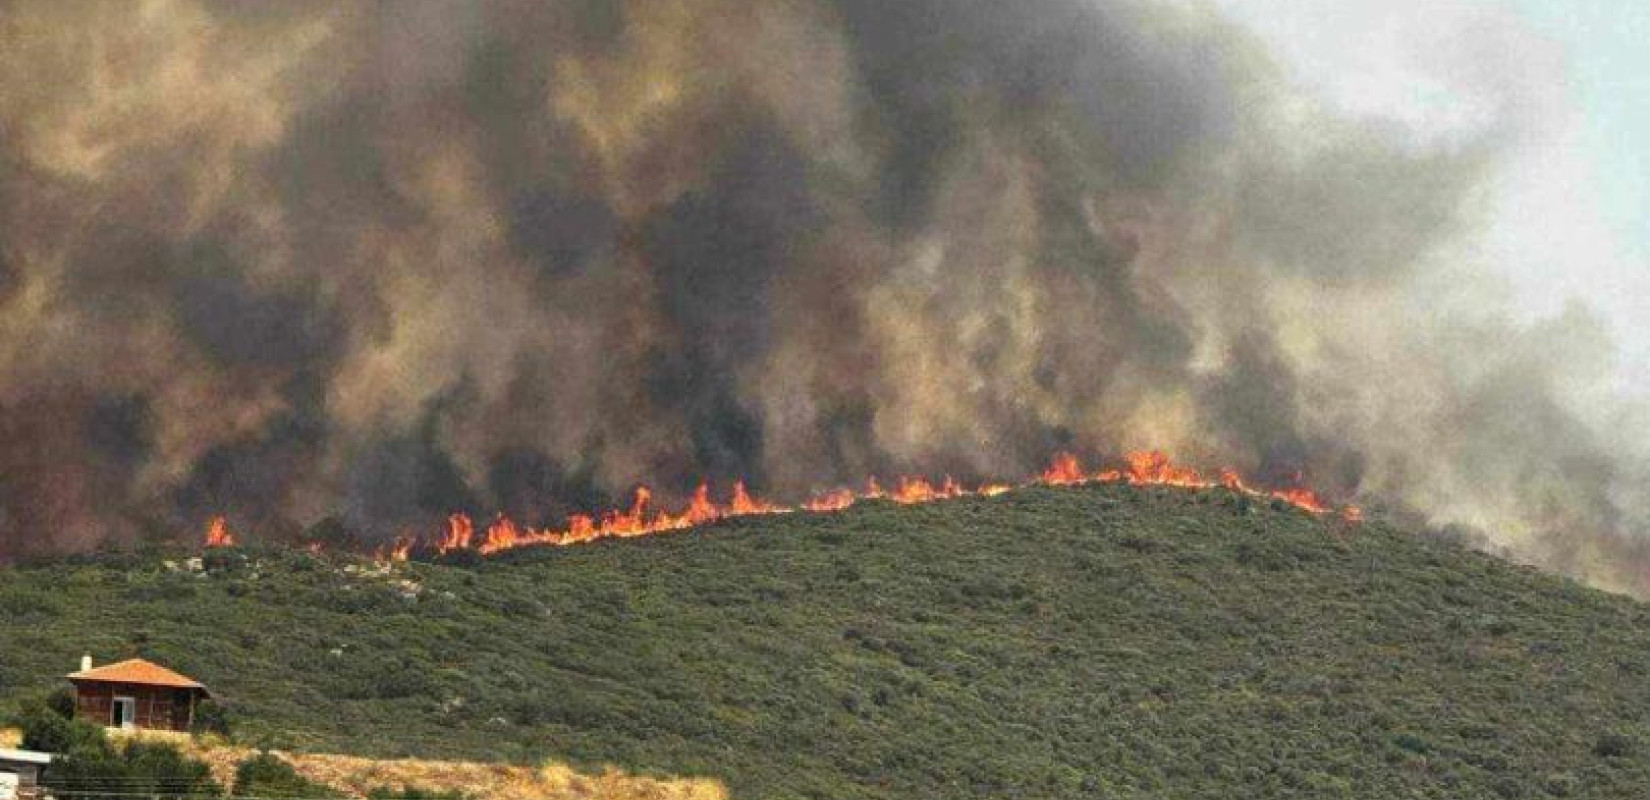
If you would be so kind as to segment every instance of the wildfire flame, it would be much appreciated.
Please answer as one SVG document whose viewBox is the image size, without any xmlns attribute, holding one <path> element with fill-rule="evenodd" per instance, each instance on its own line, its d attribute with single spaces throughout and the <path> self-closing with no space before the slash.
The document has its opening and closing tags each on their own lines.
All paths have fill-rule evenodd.
<svg viewBox="0 0 1650 800">
<path fill-rule="evenodd" d="M 208 524 L 205 539 L 205 544 L 208 548 L 231 547 L 236 546 L 236 537 L 230 529 L 226 518 L 220 515 L 212 517 Z"/>
<path fill-rule="evenodd" d="M 1074 455 L 1067 453 L 1061 453 L 1054 458 L 1053 462 L 1041 475 L 1041 482 L 1050 485 L 1075 485 L 1086 481 L 1090 478 L 1084 474 L 1080 463 Z"/>
<path fill-rule="evenodd" d="M 1011 491 L 1015 485 L 991 483 L 968 489 L 947 475 L 938 485 L 920 477 L 900 477 L 893 491 L 885 490 L 873 476 L 862 490 L 839 488 L 820 493 L 793 507 L 765 501 L 754 496 L 742 481 L 735 483 L 725 505 L 712 500 L 708 484 L 698 485 L 685 508 L 676 514 L 652 508 L 652 490 L 638 486 L 629 508 L 609 510 L 598 515 L 573 515 L 563 530 L 528 528 L 501 514 L 480 532 L 468 514 L 451 514 L 444 529 L 434 536 L 404 536 L 376 555 L 385 560 L 407 560 L 414 550 L 426 549 L 444 553 L 466 550 L 488 555 L 526 546 L 564 546 L 611 538 L 627 538 L 687 529 L 734 517 L 801 512 L 836 513 L 864 501 L 885 499 L 908 506 L 971 496 L 993 497 Z M 1249 487 L 1236 470 L 1224 469 L 1213 480 L 1194 469 L 1177 465 L 1164 453 L 1153 451 L 1127 453 L 1120 468 L 1087 472 L 1076 455 L 1061 452 L 1041 474 L 1020 486 L 1072 486 L 1099 483 L 1202 489 L 1222 488 L 1248 496 L 1275 499 L 1316 515 L 1329 515 L 1334 509 L 1309 489 L 1294 487 L 1263 489 Z M 209 547 L 233 546 L 236 539 L 222 516 L 211 519 L 206 542 Z M 1364 517 L 1357 506 L 1341 506 L 1340 517 L 1354 524 Z"/>
</svg>

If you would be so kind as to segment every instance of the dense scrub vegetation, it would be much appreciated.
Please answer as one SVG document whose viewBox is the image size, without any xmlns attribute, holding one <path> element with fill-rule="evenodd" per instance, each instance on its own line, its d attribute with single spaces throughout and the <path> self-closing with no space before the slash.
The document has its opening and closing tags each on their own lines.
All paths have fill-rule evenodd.
<svg viewBox="0 0 1650 800">
<path fill-rule="evenodd" d="M 214 781 L 206 764 L 183 755 L 174 745 L 136 740 L 119 746 L 109 740 L 101 727 L 65 717 L 61 705 L 55 703 L 25 703 L 14 719 L 23 730 L 23 747 L 58 754 L 44 780 L 54 796 L 67 800 L 120 800 L 127 797 L 162 798 L 219 797 L 223 789 Z"/>
<path fill-rule="evenodd" d="M 114 740 L 99 726 L 72 718 L 73 707 L 63 705 L 60 692 L 53 692 L 43 701 L 23 701 L 8 721 L 18 726 L 24 748 L 56 754 L 43 783 L 52 796 L 64 800 L 124 800 L 129 797 L 150 800 L 197 800 L 221 797 L 267 800 L 290 798 L 297 800 L 342 800 L 351 796 L 336 788 L 304 778 L 287 762 L 270 753 L 259 753 L 238 763 L 229 792 L 214 779 L 209 764 L 187 754 L 173 742 L 140 738 Z M 406 785 L 374 787 L 367 795 L 368 800 L 467 800 L 464 794 L 456 791 L 442 792 Z"/>
<path fill-rule="evenodd" d="M 1032 490 L 920 507 L 868 504 L 842 514 L 749 518 L 678 535 L 378 568 L 357 559 L 278 550 L 214 550 L 197 571 L 176 554 L 102 555 L 0 571 L 0 698 L 42 693 L 88 651 L 105 661 L 138 652 L 206 681 L 225 702 L 238 740 L 255 745 L 369 754 L 530 761 L 549 756 L 665 774 L 721 776 L 740 798 L 1260 797 L 1613 798 L 1644 796 L 1650 784 L 1650 607 L 1373 522 L 1355 527 L 1227 493 L 1105 487 Z"/>
</svg>

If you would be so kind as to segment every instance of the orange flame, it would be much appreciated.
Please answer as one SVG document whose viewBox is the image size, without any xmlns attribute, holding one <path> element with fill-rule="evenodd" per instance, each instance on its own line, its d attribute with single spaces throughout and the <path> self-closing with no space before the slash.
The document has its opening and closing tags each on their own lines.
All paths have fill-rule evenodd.
<svg viewBox="0 0 1650 800">
<path fill-rule="evenodd" d="M 209 521 L 205 539 L 205 546 L 209 548 L 232 547 L 236 546 L 236 537 L 229 527 L 226 518 L 220 515 L 212 517 Z"/>
<path fill-rule="evenodd" d="M 1073 455 L 1069 453 L 1061 453 L 1056 455 L 1050 466 L 1044 470 L 1041 476 L 1041 483 L 1058 486 L 1079 484 L 1089 479 L 1083 472 L 1079 460 Z"/>
<path fill-rule="evenodd" d="M 1125 459 L 1128 463 L 1127 477 L 1130 483 L 1136 485 L 1162 485 L 1191 488 L 1206 488 L 1211 485 L 1204 481 L 1197 470 L 1175 466 L 1166 454 L 1156 451 L 1145 451 L 1128 454 Z"/>
<path fill-rule="evenodd" d="M 1328 513 L 1330 509 L 1324 505 L 1312 490 L 1296 488 L 1294 489 L 1280 489 L 1270 492 L 1271 496 L 1316 514 Z"/>
<path fill-rule="evenodd" d="M 697 486 L 685 508 L 676 514 L 652 509 L 652 491 L 643 485 L 637 488 L 629 508 L 608 510 L 598 516 L 573 515 L 563 530 L 528 528 L 501 514 L 479 536 L 471 517 L 462 513 L 451 514 L 444 529 L 433 538 L 406 534 L 376 553 L 383 560 L 407 560 L 415 550 L 426 549 L 442 553 L 467 550 L 486 555 L 534 545 L 564 546 L 611 538 L 626 538 L 693 528 L 736 517 L 804 511 L 819 513 L 839 512 L 861 502 L 886 499 L 901 504 L 923 504 L 970 496 L 994 497 L 1011 491 L 1017 486 L 993 482 L 969 490 L 949 476 L 937 485 L 923 477 L 901 476 L 892 491 L 884 490 L 876 477 L 869 478 L 863 490 L 840 488 L 818 493 L 794 508 L 757 498 L 742 481 L 735 482 L 726 504 L 714 502 L 708 485 Z M 1161 451 L 1138 451 L 1124 455 L 1122 468 L 1086 473 L 1076 455 L 1061 452 L 1036 478 L 1018 486 L 1074 486 L 1095 483 L 1125 483 L 1132 486 L 1163 486 L 1192 489 L 1222 488 L 1245 495 L 1278 500 L 1316 515 L 1326 515 L 1335 510 L 1311 490 L 1299 487 L 1252 489 L 1235 469 L 1220 469 L 1218 481 L 1207 479 L 1196 469 L 1177 465 Z M 223 517 L 213 517 L 208 530 L 207 546 L 232 546 L 235 540 Z M 1340 517 L 1351 524 L 1362 521 L 1363 513 L 1356 505 L 1339 508 Z"/>
<path fill-rule="evenodd" d="M 923 478 L 901 477 L 898 488 L 890 496 L 895 502 L 908 505 L 925 503 L 954 498 L 975 493 L 966 491 L 948 475 L 938 488 Z"/>
<path fill-rule="evenodd" d="M 754 499 L 748 492 L 742 480 L 735 483 L 733 498 L 726 513 L 730 516 L 777 513 L 785 510 L 775 505 Z M 710 521 L 713 516 L 703 521 Z"/>
<path fill-rule="evenodd" d="M 855 504 L 859 498 L 851 489 L 836 489 L 816 496 L 803 504 L 802 508 L 807 511 L 825 513 L 844 510 Z"/>
<path fill-rule="evenodd" d="M 442 551 L 469 549 L 474 539 L 474 528 L 470 519 L 466 514 L 455 513 L 449 516 L 447 528 L 437 546 Z"/>
</svg>

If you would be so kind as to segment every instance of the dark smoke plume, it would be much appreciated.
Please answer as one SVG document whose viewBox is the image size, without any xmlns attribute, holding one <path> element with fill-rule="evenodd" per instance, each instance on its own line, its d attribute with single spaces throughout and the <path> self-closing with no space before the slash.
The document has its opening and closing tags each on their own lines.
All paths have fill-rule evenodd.
<svg viewBox="0 0 1650 800">
<path fill-rule="evenodd" d="M 236 4 L 174 1 L 146 3 L 0 2 L 0 558 L 195 534 L 211 512 L 263 537 L 299 536 L 317 524 L 383 538 L 459 510 L 544 522 L 613 499 L 641 480 L 671 493 L 740 476 L 778 497 L 904 470 L 978 478 L 1027 475 L 1058 448 L 1108 454 L 1141 447 L 1372 499 L 1483 532 L 1487 543 L 1617 589 L 1650 589 L 1633 480 L 1640 469 L 1572 411 L 1571 387 L 1597 382 L 1603 339 L 1583 311 L 1529 330 L 1486 314 L 1449 314 L 1416 299 L 1474 227 L 1473 201 L 1505 137 L 1427 145 L 1337 117 L 1293 91 L 1256 41 L 1217 18 L 1176 5 L 1084 0 L 570 0 L 527 2 Z"/>
</svg>

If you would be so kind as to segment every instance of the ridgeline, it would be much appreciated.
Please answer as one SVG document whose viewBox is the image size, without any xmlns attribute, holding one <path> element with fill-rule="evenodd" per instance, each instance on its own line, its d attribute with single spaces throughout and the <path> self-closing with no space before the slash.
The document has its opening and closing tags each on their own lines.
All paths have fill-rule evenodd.
<svg viewBox="0 0 1650 800">
<path fill-rule="evenodd" d="M 257 548 L 211 550 L 197 568 L 181 553 L 104 554 L 0 569 L 0 710 L 54 688 L 87 651 L 104 661 L 141 653 L 207 682 L 230 709 L 237 742 L 303 750 L 532 763 L 551 757 L 647 774 L 716 776 L 739 798 L 1212 798 L 1253 797 L 1622 798 L 1650 796 L 1650 607 L 1374 521 L 1355 525 L 1224 491 L 1099 486 L 1026 490 L 915 507 L 870 502 L 838 514 L 751 517 L 672 535 L 381 567 L 352 556 Z"/>
</svg>

